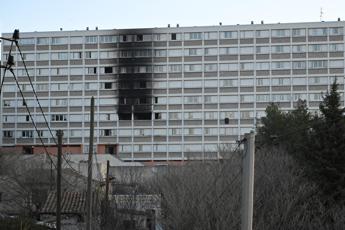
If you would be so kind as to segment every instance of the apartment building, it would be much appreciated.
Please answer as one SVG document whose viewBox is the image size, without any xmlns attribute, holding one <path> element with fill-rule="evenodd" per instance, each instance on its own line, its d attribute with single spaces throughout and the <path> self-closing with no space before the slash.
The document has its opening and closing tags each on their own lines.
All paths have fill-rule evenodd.
<svg viewBox="0 0 345 230">
<path fill-rule="evenodd" d="M 64 152 L 83 153 L 88 151 L 90 98 L 95 96 L 95 152 L 100 153 L 112 153 L 124 160 L 153 161 L 218 158 L 224 145 L 234 143 L 245 133 L 254 130 L 267 105 L 271 102 L 277 102 L 283 110 L 291 110 L 298 99 L 306 99 L 310 109 L 317 111 L 319 103 L 332 82 L 337 78 L 342 96 L 344 91 L 344 21 L 332 22 L 291 23 L 205 26 L 197 27 L 178 27 L 135 29 L 35 32 L 21 33 L 19 42 L 34 88 L 52 131 L 64 130 Z M 1 96 L 1 121 L 0 146 L 28 152 L 43 152 L 39 138 L 48 146 L 55 145 L 30 86 L 23 64 L 16 49 L 12 49 L 15 61 L 14 71 L 39 131 L 35 132 L 19 91 L 12 75 L 7 71 Z M 10 42 L 2 41 L 2 63 L 6 62 L 10 48 Z M 48 147 L 49 151 L 55 152 L 53 147 Z M 13 34 L 3 34 L 4 38 Z M 225 117 L 230 121 L 225 124 Z"/>
</svg>

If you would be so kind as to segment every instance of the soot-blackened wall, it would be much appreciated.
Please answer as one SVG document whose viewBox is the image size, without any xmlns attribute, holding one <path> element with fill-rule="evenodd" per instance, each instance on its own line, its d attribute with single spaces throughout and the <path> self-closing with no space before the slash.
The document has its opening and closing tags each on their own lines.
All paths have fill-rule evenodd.
<svg viewBox="0 0 345 230">
<path fill-rule="evenodd" d="M 145 30 L 121 30 L 120 35 L 132 35 L 134 40 L 126 42 L 120 41 L 119 46 L 119 52 L 120 54 L 118 62 L 119 68 L 120 70 L 118 76 L 118 95 L 119 101 L 117 111 L 120 120 L 131 120 L 132 116 L 136 120 L 151 120 L 152 116 L 152 73 L 147 72 L 145 73 L 139 73 L 138 68 L 140 66 L 152 66 L 152 57 L 150 56 L 140 57 L 136 56 L 136 51 L 141 50 L 150 50 L 151 55 L 153 51 L 152 41 L 143 41 L 143 34 L 151 34 L 151 31 Z M 121 57 L 121 52 L 126 52 L 130 55 L 126 57 Z M 126 73 L 122 73 L 121 69 L 126 67 Z"/>
</svg>

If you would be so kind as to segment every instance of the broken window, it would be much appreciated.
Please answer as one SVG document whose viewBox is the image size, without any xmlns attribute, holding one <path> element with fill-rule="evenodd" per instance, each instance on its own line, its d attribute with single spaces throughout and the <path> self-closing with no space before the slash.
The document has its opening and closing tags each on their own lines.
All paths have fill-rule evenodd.
<svg viewBox="0 0 345 230">
<path fill-rule="evenodd" d="M 171 40 L 176 40 L 177 36 L 176 37 L 176 33 L 172 33 L 171 36 Z"/>
<path fill-rule="evenodd" d="M 111 82 L 108 82 L 104 83 L 104 89 L 112 89 L 112 83 Z"/>
<path fill-rule="evenodd" d="M 104 132 L 104 136 L 111 136 L 111 130 L 109 129 L 105 129 Z"/>
<path fill-rule="evenodd" d="M 141 34 L 137 35 L 137 41 L 143 41 L 143 36 L 144 35 Z"/>
<path fill-rule="evenodd" d="M 155 119 L 157 120 L 161 119 L 161 113 L 155 113 Z"/>
<path fill-rule="evenodd" d="M 113 73 L 113 68 L 111 67 L 104 67 L 104 73 Z"/>
</svg>

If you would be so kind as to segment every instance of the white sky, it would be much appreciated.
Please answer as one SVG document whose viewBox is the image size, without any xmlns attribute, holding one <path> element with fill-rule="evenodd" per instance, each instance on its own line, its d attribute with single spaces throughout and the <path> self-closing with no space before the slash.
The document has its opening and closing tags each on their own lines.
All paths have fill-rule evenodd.
<svg viewBox="0 0 345 230">
<path fill-rule="evenodd" d="M 164 27 L 170 23 L 173 27 L 178 23 L 182 26 L 193 26 L 216 25 L 221 21 L 223 25 L 244 24 L 249 24 L 251 20 L 258 24 L 262 19 L 266 23 L 320 21 L 320 8 L 323 7 L 323 21 L 336 21 L 338 17 L 345 21 L 345 0 L 254 0 L 243 0 L 237 1 L 223 0 L 130 0 L 29 0 L 1 0 L 0 9 L 0 33 L 7 32 L 12 32 L 16 27 L 22 31 L 49 31 L 58 30 L 62 27 L 65 30 L 84 30 L 87 26 L 93 29 L 97 26 L 101 29 L 126 28 L 151 27 Z"/>
</svg>

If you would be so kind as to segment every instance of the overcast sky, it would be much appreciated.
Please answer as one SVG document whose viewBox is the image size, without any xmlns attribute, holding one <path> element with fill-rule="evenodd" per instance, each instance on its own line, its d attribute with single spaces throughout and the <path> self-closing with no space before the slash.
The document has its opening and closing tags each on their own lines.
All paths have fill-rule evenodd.
<svg viewBox="0 0 345 230">
<path fill-rule="evenodd" d="M 336 21 L 338 17 L 345 21 L 345 0 L 254 0 L 241 0 L 237 1 L 225 0 L 121 0 L 59 0 L 55 1 L 51 0 L 5 0 L 1 1 L 0 22 L 0 33 L 7 32 L 12 32 L 16 27 L 22 31 L 53 31 L 62 28 L 65 30 L 81 30 L 86 28 L 87 26 L 93 29 L 97 26 L 101 29 L 126 28 L 159 27 L 164 27 L 168 24 L 174 26 L 178 23 L 182 26 L 192 26 L 215 25 L 222 21 L 223 25 L 244 24 L 249 24 L 251 20 L 258 24 L 262 19 L 266 23 L 320 21 L 320 8 L 323 7 L 323 21 Z"/>
</svg>

